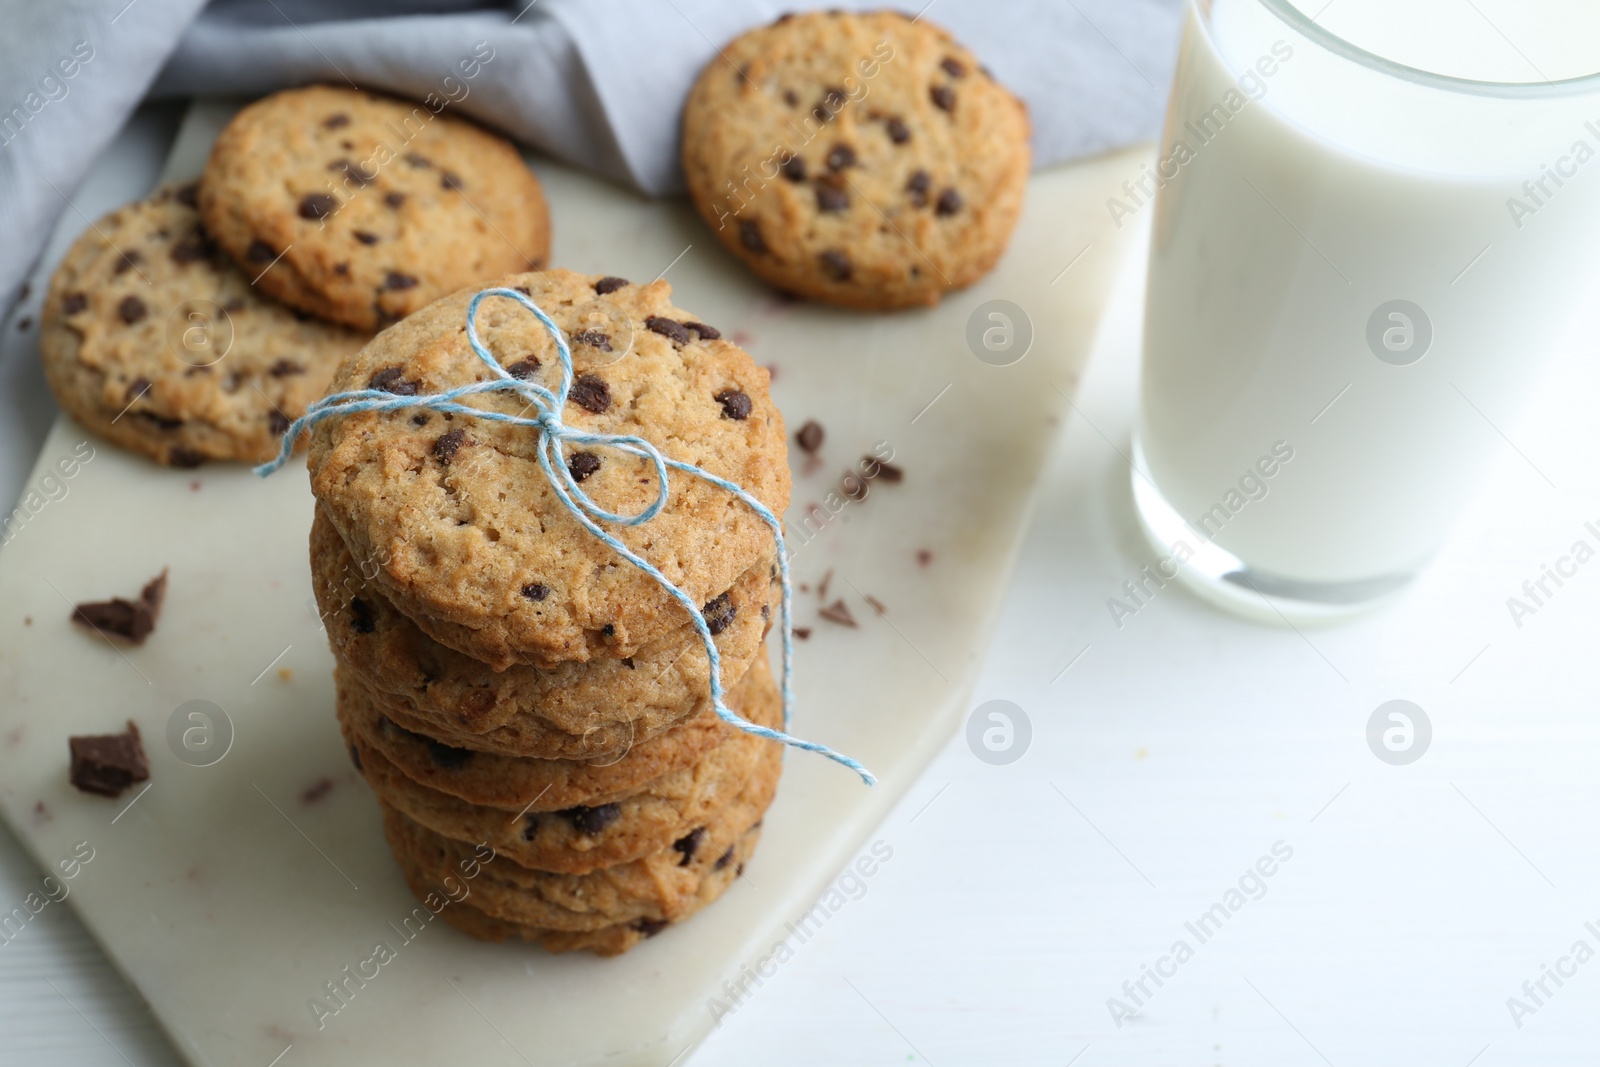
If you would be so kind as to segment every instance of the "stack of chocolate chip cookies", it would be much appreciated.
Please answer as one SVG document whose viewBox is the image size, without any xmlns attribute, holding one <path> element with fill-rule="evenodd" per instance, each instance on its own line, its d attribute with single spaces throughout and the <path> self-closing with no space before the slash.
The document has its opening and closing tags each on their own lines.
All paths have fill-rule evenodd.
<svg viewBox="0 0 1600 1067">
<path fill-rule="evenodd" d="M 541 429 L 428 406 L 427 398 L 490 378 L 466 331 L 473 286 L 412 313 L 338 367 L 331 391 L 374 390 L 417 401 L 388 410 L 348 410 L 312 431 L 309 462 L 317 509 L 310 541 L 314 586 L 336 661 L 337 711 L 353 760 L 379 797 L 391 846 L 413 892 L 450 923 L 482 939 L 521 937 L 549 948 L 615 954 L 687 917 L 728 889 L 752 852 L 781 770 L 782 747 L 724 722 L 713 709 L 709 659 L 696 623 L 663 586 L 584 525 L 540 466 Z M 668 456 L 734 482 L 780 516 L 790 494 L 785 434 L 764 370 L 711 326 L 669 304 L 670 286 L 552 270 L 508 276 L 492 284 L 526 293 L 570 339 L 574 368 L 562 410 L 539 412 L 523 392 L 485 392 L 460 401 L 482 411 L 526 418 L 543 414 L 574 431 L 644 438 Z M 778 596 L 774 535 L 761 518 L 724 487 L 674 471 L 663 510 L 640 525 L 606 524 L 605 530 L 694 600 L 717 648 L 728 708 L 751 723 L 782 729 L 783 703 L 763 648 Z M 539 319 L 513 298 L 490 296 L 475 317 L 485 350 L 509 373 L 562 395 L 563 361 Z M 619 515 L 643 512 L 659 494 L 656 467 L 646 458 L 590 441 L 548 451 L 596 505 Z"/>
</svg>

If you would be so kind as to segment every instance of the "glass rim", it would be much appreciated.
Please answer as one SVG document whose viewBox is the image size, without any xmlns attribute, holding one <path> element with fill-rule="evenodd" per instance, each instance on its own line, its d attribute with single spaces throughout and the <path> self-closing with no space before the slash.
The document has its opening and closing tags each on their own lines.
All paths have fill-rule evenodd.
<svg viewBox="0 0 1600 1067">
<path fill-rule="evenodd" d="M 1522 82 L 1503 82 L 1464 78 L 1441 74 L 1406 65 L 1363 49 L 1321 26 L 1287 0 L 1256 0 L 1270 13 L 1302 36 L 1330 52 L 1380 73 L 1429 87 L 1457 93 L 1512 98 L 1572 95 L 1600 89 L 1600 71 L 1565 79 Z M 1209 19 L 1213 0 L 1195 0 L 1197 8 Z"/>
</svg>

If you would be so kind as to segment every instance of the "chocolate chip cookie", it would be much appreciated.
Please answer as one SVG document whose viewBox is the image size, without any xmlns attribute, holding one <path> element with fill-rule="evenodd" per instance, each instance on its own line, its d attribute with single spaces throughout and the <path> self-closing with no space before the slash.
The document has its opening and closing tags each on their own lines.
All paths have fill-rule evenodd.
<svg viewBox="0 0 1600 1067">
<path fill-rule="evenodd" d="M 275 93 L 243 109 L 218 136 L 201 182 L 200 209 L 218 243 L 262 289 L 286 303 L 319 316 L 369 331 L 379 329 L 463 286 L 508 272 L 542 267 L 548 255 L 550 228 L 543 190 L 512 144 L 464 119 L 427 105 L 342 87 L 312 86 Z"/>
<path fill-rule="evenodd" d="M 547 667 L 596 657 L 627 658 L 686 625 L 687 613 L 661 586 L 612 550 L 565 509 L 540 466 L 538 429 L 419 409 L 343 414 L 317 426 L 309 449 L 312 489 L 329 521 L 356 559 L 368 563 L 374 587 L 434 640 L 501 670 L 520 663 Z M 671 305 L 669 284 L 630 285 L 620 280 L 551 270 L 500 278 L 492 285 L 524 289 L 573 339 L 577 374 L 561 420 L 578 431 L 641 436 L 674 458 L 736 483 L 780 516 L 788 504 L 789 479 L 783 421 L 768 392 L 769 374 L 712 326 Z M 667 507 L 647 524 L 607 527 L 612 535 L 659 569 L 711 618 L 722 595 L 773 551 L 773 532 L 758 515 L 727 490 L 685 473 L 672 473 Z M 488 378 L 464 333 L 470 290 L 444 298 L 387 330 L 339 368 L 331 390 L 378 389 L 405 396 L 437 393 Z M 478 323 L 484 343 L 505 370 L 554 387 L 561 366 L 554 344 L 534 315 L 511 299 L 496 296 L 481 306 Z M 650 462 L 600 445 L 567 445 L 563 459 L 593 499 L 615 513 L 638 513 L 656 500 L 659 486 Z M 466 397 L 464 403 L 514 416 L 536 413 L 528 398 L 498 391 Z M 589 326 L 598 313 L 611 332 Z"/>
<path fill-rule="evenodd" d="M 552 791 L 584 775 L 584 766 L 538 766 L 566 762 L 522 760 L 529 786 L 543 778 L 545 785 L 520 806 L 505 808 L 470 803 L 409 778 L 353 725 L 362 713 L 346 707 L 349 691 L 341 692 L 340 717 L 347 741 L 358 753 L 362 773 L 381 801 L 418 823 L 454 840 L 486 843 L 502 855 L 530 869 L 579 874 L 633 860 L 680 842 L 691 851 L 711 814 L 732 802 L 755 772 L 764 753 L 781 747 L 775 742 L 733 729 L 699 759 L 636 787 L 636 792 L 598 792 L 587 796 L 552 798 Z M 730 707 L 758 724 L 776 728 L 781 720 L 781 706 L 771 674 L 762 663 L 731 696 Z M 477 766 L 480 757 L 467 750 L 440 745 L 433 757 L 457 768 L 459 780 L 509 769 Z"/>
<path fill-rule="evenodd" d="M 682 160 L 689 190 L 697 207 L 724 245 L 756 274 L 783 290 L 847 306 L 876 309 L 935 304 L 945 292 L 968 285 L 989 271 L 1004 250 L 1021 210 L 1030 161 L 1026 107 L 993 79 L 968 50 L 928 21 L 889 12 L 858 14 L 835 11 L 789 15 L 737 38 L 707 65 L 692 91 L 684 114 Z"/>
<path fill-rule="evenodd" d="M 195 208 L 195 185 L 163 187 L 148 199 L 122 207 L 93 224 L 72 246 L 57 269 L 43 307 L 39 345 L 45 375 L 59 404 L 81 423 L 119 445 L 171 466 L 192 467 L 209 460 L 265 461 L 278 453 L 280 435 L 323 391 L 339 361 L 361 348 L 365 335 L 309 318 L 266 297 L 218 250 Z"/>
<path fill-rule="evenodd" d="M 431 639 L 368 580 L 376 567 L 358 565 L 319 508 L 311 532 L 312 585 L 332 648 L 350 682 L 370 691 L 370 700 L 402 725 L 451 745 L 508 756 L 600 760 L 639 748 L 688 717 L 719 723 L 710 709 L 708 662 L 698 635 L 687 622 L 626 658 L 596 658 L 586 664 L 566 663 L 547 669 L 516 664 L 501 672 Z M 779 595 L 769 555 L 745 572 L 711 604 L 724 680 L 730 690 L 756 660 Z M 420 778 L 401 746 L 386 753 Z"/>
</svg>

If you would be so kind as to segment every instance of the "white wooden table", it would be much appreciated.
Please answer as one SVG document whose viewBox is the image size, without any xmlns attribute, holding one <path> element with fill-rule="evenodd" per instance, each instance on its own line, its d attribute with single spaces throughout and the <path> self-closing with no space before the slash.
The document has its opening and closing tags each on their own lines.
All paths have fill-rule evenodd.
<svg viewBox="0 0 1600 1067">
<path fill-rule="evenodd" d="M 796 1063 L 1069 1064 L 1562 1064 L 1591 1062 L 1600 1028 L 1600 961 L 1575 962 L 1575 942 L 1600 953 L 1600 739 L 1594 621 L 1600 613 L 1600 563 L 1582 567 L 1518 628 L 1505 603 L 1580 538 L 1600 547 L 1584 522 L 1600 519 L 1600 434 L 1591 322 L 1520 420 L 1484 400 L 1485 434 L 1504 434 L 1503 457 L 1456 538 L 1416 591 L 1387 612 L 1342 628 L 1293 632 L 1234 621 L 1167 587 L 1119 629 L 1105 605 L 1150 557 L 1138 537 L 1127 490 L 1141 264 L 1132 265 L 1057 451 L 975 702 L 1005 698 L 1026 711 L 1033 737 L 1020 761 L 991 766 L 957 737 L 876 836 L 891 857 L 841 891 L 738 996 L 692 1064 Z M 66 908 L 53 904 L 0 954 L 0 1063 L 31 1064 L 177 1063 L 160 1033 Z M 1368 717 L 1391 698 L 1414 700 L 1430 716 L 1432 743 L 1416 763 L 1392 766 L 1368 749 Z M 0 901 L 19 902 L 42 875 L 0 829 Z M 32 457 L 6 452 L 7 500 Z M 26 374 L 0 366 L 0 393 Z M 1139 1014 L 1118 1020 L 1111 997 Z"/>
</svg>

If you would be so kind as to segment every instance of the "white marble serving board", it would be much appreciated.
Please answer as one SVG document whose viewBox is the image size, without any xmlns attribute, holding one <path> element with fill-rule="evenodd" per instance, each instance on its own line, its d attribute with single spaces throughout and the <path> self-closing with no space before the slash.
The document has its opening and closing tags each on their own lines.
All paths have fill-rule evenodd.
<svg viewBox="0 0 1600 1067">
<path fill-rule="evenodd" d="M 553 205 L 555 264 L 644 280 L 666 271 L 676 298 L 775 369 L 774 393 L 792 427 L 816 417 L 828 430 L 823 464 L 808 472 L 798 456 L 791 526 L 861 456 L 886 441 L 906 478 L 845 507 L 796 550 L 798 624 L 813 631 L 798 647 L 796 731 L 862 758 L 881 778 L 873 789 L 824 759 L 793 753 L 758 856 L 712 910 L 617 960 L 552 956 L 523 945 L 481 945 L 436 922 L 405 943 L 395 929 L 415 907 L 382 841 L 377 806 L 345 755 L 331 711 L 331 661 L 310 597 L 305 543 L 312 501 L 297 466 L 263 482 L 240 467 L 166 470 L 112 448 L 63 417 L 54 425 L 27 488 L 48 501 L 18 527 L 0 557 L 0 812 L 46 870 L 86 840 L 95 855 L 71 883 L 70 901 L 193 1063 L 205 1065 L 479 1063 L 662 1065 L 678 1062 L 714 1023 L 707 1000 L 808 910 L 962 719 L 1028 516 L 1036 480 L 1092 340 L 1104 297 L 1132 231 L 1117 233 L 1103 203 L 1135 164 L 1123 153 L 1036 176 L 1012 247 L 992 276 L 933 310 L 874 316 L 780 300 L 741 271 L 684 203 L 653 203 L 542 159 L 532 160 Z M 79 794 L 67 784 L 67 736 L 115 730 L 128 717 L 140 724 L 153 769 L 150 785 L 115 801 Z M 172 573 L 160 629 L 143 649 L 121 649 L 68 623 L 71 602 L 133 593 L 164 566 Z M 1025 359 L 1004 368 L 979 361 L 965 341 L 969 313 L 995 297 L 1026 308 L 1034 338 Z M 226 756 L 207 768 L 180 762 L 166 737 L 173 710 L 194 699 L 223 708 L 235 735 Z M 229 107 L 209 104 L 191 110 L 168 165 L 169 178 L 195 174 Z M 320 1028 L 310 1003 L 382 943 L 395 952 Z M 860 627 L 819 620 L 816 584 L 831 571 L 829 599 L 844 598 Z M 95 456 L 48 499 L 46 474 L 87 440 Z M 115 188 L 118 158 L 102 160 L 98 188 Z M 87 220 L 70 211 L 61 226 L 74 234 Z"/>
</svg>

